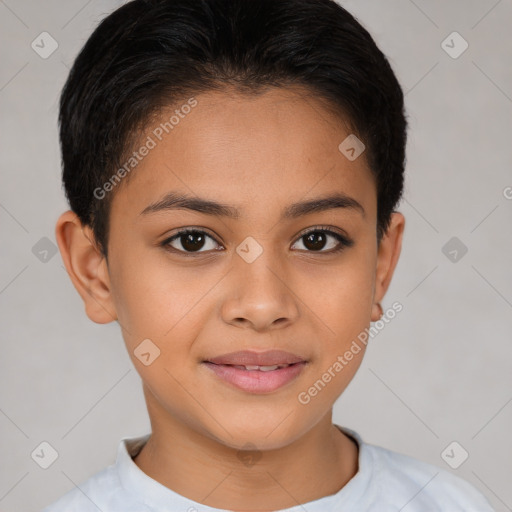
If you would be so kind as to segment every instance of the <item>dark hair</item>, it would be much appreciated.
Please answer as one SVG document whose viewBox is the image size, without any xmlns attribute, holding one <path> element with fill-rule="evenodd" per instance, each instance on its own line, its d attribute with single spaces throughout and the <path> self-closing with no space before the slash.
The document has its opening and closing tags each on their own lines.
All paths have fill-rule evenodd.
<svg viewBox="0 0 512 512">
<path fill-rule="evenodd" d="M 107 255 L 110 204 L 114 191 L 99 199 L 94 191 L 106 183 L 123 164 L 141 132 L 162 109 L 194 94 L 231 87 L 241 92 L 257 94 L 269 87 L 299 86 L 310 92 L 314 97 L 342 116 L 366 147 L 364 155 L 375 178 L 377 193 L 377 238 L 379 242 L 389 226 L 390 216 L 402 196 L 407 132 L 402 90 L 387 60 L 365 28 L 348 12 L 332 0 L 136 0 L 126 3 L 102 20 L 77 56 L 61 94 L 59 120 L 64 186 L 70 206 L 84 224 L 91 227 L 102 254 Z"/>
</svg>

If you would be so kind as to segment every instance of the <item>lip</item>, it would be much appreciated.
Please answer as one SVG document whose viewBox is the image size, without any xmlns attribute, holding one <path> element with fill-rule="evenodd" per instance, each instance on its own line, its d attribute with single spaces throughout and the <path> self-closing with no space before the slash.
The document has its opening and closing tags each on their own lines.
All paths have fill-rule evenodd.
<svg viewBox="0 0 512 512">
<path fill-rule="evenodd" d="M 203 361 L 203 364 L 211 370 L 217 377 L 241 390 L 251 393 L 270 393 L 282 387 L 298 377 L 308 363 L 303 360 L 286 367 L 268 371 L 239 369 L 233 366 L 222 364 L 217 364 L 207 361 Z"/>
<path fill-rule="evenodd" d="M 239 365 L 243 366 L 247 365 L 256 366 L 267 366 L 291 364 L 307 362 L 304 358 L 292 353 L 280 350 L 273 350 L 261 352 L 251 351 L 253 350 L 245 350 L 243 351 L 234 352 L 211 358 L 205 361 L 219 365 Z"/>
</svg>

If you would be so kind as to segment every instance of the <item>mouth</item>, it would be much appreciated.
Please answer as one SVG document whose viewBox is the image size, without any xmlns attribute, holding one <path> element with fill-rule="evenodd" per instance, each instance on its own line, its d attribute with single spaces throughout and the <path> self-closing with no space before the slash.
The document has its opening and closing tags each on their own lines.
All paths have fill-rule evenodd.
<svg viewBox="0 0 512 512">
<path fill-rule="evenodd" d="M 243 350 L 222 355 L 207 359 L 206 362 L 208 362 L 220 365 L 239 366 L 249 369 L 263 369 L 262 371 L 271 371 L 275 370 L 274 366 L 283 367 L 297 363 L 306 362 L 305 358 L 295 354 L 281 350 L 269 350 L 262 352 L 251 350 Z M 270 370 L 265 370 L 267 367 Z"/>
<path fill-rule="evenodd" d="M 265 372 L 277 370 L 282 368 L 286 368 L 293 365 L 301 363 L 292 363 L 290 364 L 268 365 L 244 365 L 222 364 L 218 366 L 227 366 L 235 368 L 240 370 L 253 371 L 261 371 Z M 207 363 L 215 364 L 210 361 L 203 361 Z"/>
<path fill-rule="evenodd" d="M 234 387 L 249 393 L 269 393 L 278 390 L 298 377 L 308 363 L 303 360 L 298 362 L 269 365 L 259 365 L 219 364 L 208 361 L 203 361 L 203 363 L 218 378 Z"/>
</svg>

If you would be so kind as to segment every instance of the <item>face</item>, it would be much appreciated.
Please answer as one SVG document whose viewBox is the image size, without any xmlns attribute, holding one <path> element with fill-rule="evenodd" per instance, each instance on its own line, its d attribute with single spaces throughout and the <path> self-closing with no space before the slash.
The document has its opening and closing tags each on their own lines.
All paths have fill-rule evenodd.
<svg viewBox="0 0 512 512">
<path fill-rule="evenodd" d="M 240 447 L 250 440 L 263 449 L 278 448 L 302 436 L 331 411 L 334 402 L 354 376 L 364 353 L 364 344 L 338 371 L 340 360 L 371 321 L 376 303 L 385 292 L 399 252 L 399 237 L 383 241 L 380 251 L 376 239 L 377 200 L 375 183 L 363 155 L 351 161 L 337 148 L 351 132 L 312 98 L 291 89 L 274 89 L 256 97 L 216 92 L 196 95 L 197 105 L 168 132 L 153 131 L 160 121 L 153 123 L 141 140 L 151 137 L 155 144 L 114 194 L 111 212 L 105 292 L 100 299 L 119 321 L 128 352 L 143 381 L 152 423 L 171 421 L 231 447 Z M 243 349 L 259 353 L 275 349 L 292 353 L 304 362 L 285 369 L 267 371 L 228 368 L 238 384 L 223 379 L 206 361 Z M 221 204 L 226 208 L 215 207 L 190 209 L 183 204 L 161 204 L 169 193 Z M 335 196 L 339 197 L 322 208 L 301 208 L 296 205 Z M 308 391 L 327 372 L 332 376 L 314 391 Z M 162 114 L 161 123 L 170 119 L 175 107 Z M 101 321 L 91 308 L 87 313 L 94 321 Z"/>
</svg>

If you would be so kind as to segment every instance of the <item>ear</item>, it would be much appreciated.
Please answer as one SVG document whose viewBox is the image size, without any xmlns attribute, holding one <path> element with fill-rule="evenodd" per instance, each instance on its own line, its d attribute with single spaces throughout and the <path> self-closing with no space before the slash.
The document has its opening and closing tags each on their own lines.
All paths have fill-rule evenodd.
<svg viewBox="0 0 512 512">
<path fill-rule="evenodd" d="M 75 212 L 68 210 L 61 215 L 57 221 L 55 233 L 60 252 L 67 271 L 74 285 L 84 302 L 86 314 L 93 321 L 100 324 L 109 323 L 118 319 L 112 298 L 111 287 L 106 260 L 97 247 L 92 230 L 87 226 L 83 226 Z"/>
<path fill-rule="evenodd" d="M 390 224 L 386 232 L 382 238 L 378 248 L 376 272 L 375 277 L 374 302 L 372 310 L 371 320 L 375 322 L 379 319 L 382 312 L 376 304 L 381 302 L 387 291 L 400 255 L 405 224 L 405 218 L 400 212 L 392 212 Z"/>
</svg>

